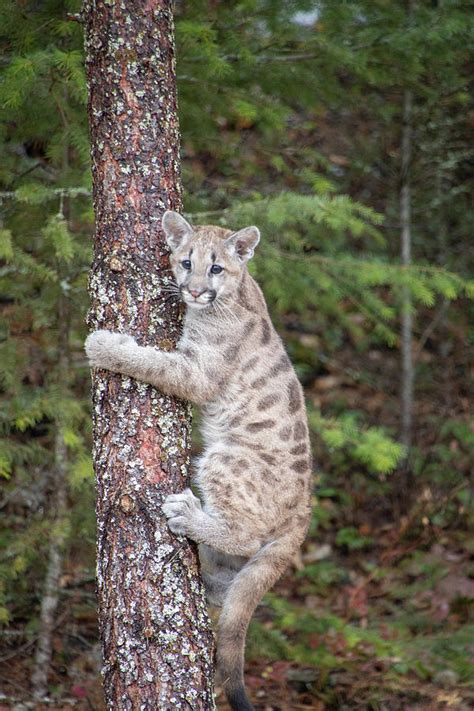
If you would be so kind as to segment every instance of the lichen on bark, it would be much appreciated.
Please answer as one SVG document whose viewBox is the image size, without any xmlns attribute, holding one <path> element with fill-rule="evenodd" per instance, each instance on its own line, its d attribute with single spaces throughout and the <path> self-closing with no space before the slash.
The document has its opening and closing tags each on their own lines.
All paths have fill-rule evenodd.
<svg viewBox="0 0 474 711">
<path fill-rule="evenodd" d="M 93 376 L 94 459 L 97 482 L 97 563 L 100 630 L 104 653 L 104 686 L 108 709 L 213 709 L 213 639 L 193 544 L 170 534 L 160 508 L 166 494 L 181 490 L 187 484 L 190 441 L 190 406 L 126 377 L 98 371 Z M 91 309 L 87 320 L 91 328 L 106 328 L 134 335 L 139 343 L 173 347 L 180 335 L 181 310 L 162 288 L 170 278 L 168 256 L 160 229 L 161 215 L 166 208 L 180 210 L 179 133 L 176 100 L 172 3 L 155 0 L 86 0 L 81 16 L 84 24 L 89 103 L 94 208 L 96 217 L 95 249 L 90 279 Z"/>
</svg>

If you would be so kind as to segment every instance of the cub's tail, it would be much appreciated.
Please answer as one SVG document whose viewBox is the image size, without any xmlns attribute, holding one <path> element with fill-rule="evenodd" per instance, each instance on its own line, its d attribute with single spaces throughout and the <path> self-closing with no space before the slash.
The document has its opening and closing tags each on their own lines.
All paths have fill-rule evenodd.
<svg viewBox="0 0 474 711">
<path fill-rule="evenodd" d="M 243 676 L 246 633 L 250 620 L 259 601 L 283 573 L 291 561 L 298 544 L 293 537 L 283 537 L 271 543 L 266 544 L 236 575 L 227 591 L 219 621 L 217 645 L 217 668 L 229 703 L 233 711 L 253 711 L 253 707 L 246 695 Z"/>
</svg>

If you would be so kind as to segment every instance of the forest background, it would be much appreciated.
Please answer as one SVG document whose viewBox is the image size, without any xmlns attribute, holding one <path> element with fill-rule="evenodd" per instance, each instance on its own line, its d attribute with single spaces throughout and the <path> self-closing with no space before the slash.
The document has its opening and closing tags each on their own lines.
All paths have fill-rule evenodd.
<svg viewBox="0 0 474 711">
<path fill-rule="evenodd" d="M 249 635 L 247 681 L 254 700 L 260 708 L 440 709 L 473 707 L 474 563 L 472 481 L 474 434 L 469 415 L 469 378 L 472 374 L 472 226 L 474 109 L 471 102 L 473 33 L 472 6 L 459 0 L 361 1 L 246 0 L 233 3 L 199 0 L 176 3 L 177 71 L 180 111 L 185 214 L 194 222 L 239 227 L 255 222 L 264 235 L 252 268 L 305 388 L 314 447 L 315 493 L 312 527 L 300 560 L 259 609 Z M 31 699 L 39 613 L 52 548 L 62 566 L 49 686 L 55 709 L 75 700 L 77 708 L 101 709 L 94 587 L 94 487 L 91 460 L 90 375 L 83 351 L 93 221 L 82 29 L 72 16 L 81 9 L 77 0 L 0 0 L 0 461 L 1 488 L 0 635 L 0 705 Z"/>
</svg>

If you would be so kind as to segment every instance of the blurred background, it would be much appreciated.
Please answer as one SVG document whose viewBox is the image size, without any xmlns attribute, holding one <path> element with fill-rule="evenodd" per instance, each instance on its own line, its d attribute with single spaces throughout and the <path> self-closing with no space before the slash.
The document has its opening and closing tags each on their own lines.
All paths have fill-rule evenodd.
<svg viewBox="0 0 474 711">
<path fill-rule="evenodd" d="M 472 381 L 473 216 L 474 108 L 471 100 L 474 27 L 471 4 L 457 0 L 362 1 L 196 0 L 176 3 L 177 72 L 182 136 L 182 173 L 186 216 L 196 224 L 259 225 L 263 236 L 252 266 L 305 389 L 315 457 L 315 499 L 311 530 L 300 559 L 259 608 L 249 634 L 247 684 L 258 709 L 468 710 L 474 703 L 474 559 L 472 483 L 474 439 L 468 388 Z M 95 550 L 94 487 L 91 459 L 90 376 L 83 352 L 93 217 L 81 25 L 67 16 L 81 10 L 77 0 L 0 0 L 0 548 L 0 709 L 44 708 L 32 701 L 40 607 L 45 598 L 55 601 L 48 708 L 102 709 L 94 589 Z M 47 587 L 53 561 L 61 572 L 59 586 Z"/>
</svg>

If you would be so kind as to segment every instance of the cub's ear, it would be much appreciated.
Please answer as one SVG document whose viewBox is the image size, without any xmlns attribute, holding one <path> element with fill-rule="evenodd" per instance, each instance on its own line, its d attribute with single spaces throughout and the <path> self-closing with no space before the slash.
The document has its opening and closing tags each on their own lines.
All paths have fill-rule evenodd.
<svg viewBox="0 0 474 711">
<path fill-rule="evenodd" d="M 173 211 L 167 210 L 164 214 L 162 220 L 162 226 L 166 239 L 167 243 L 172 251 L 175 251 L 183 240 L 188 236 L 193 235 L 193 229 L 189 223 L 180 215 Z"/>
<path fill-rule="evenodd" d="M 229 248 L 231 252 L 237 255 L 240 261 L 244 263 L 250 259 L 253 256 L 255 248 L 259 242 L 260 238 L 260 230 L 255 226 L 251 226 L 242 229 L 232 234 L 226 239 L 224 244 Z"/>
</svg>

